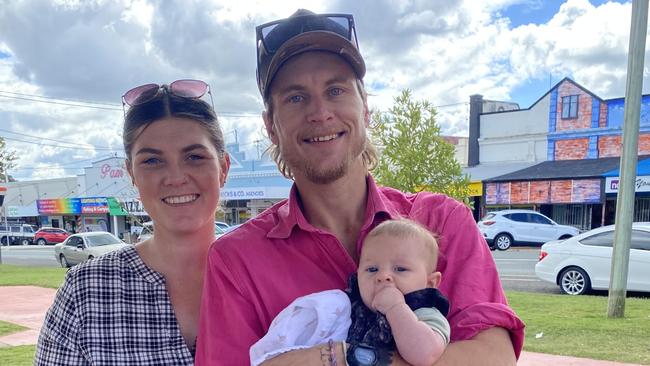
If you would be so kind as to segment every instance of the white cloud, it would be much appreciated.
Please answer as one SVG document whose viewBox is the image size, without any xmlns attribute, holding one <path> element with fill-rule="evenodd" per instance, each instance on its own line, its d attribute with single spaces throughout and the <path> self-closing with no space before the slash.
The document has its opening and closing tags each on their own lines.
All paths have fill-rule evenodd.
<svg viewBox="0 0 650 366">
<path fill-rule="evenodd" d="M 261 102 L 255 81 L 255 25 L 288 16 L 301 6 L 317 12 L 349 12 L 354 13 L 361 50 L 367 63 L 366 84 L 371 92 L 370 105 L 386 110 L 402 89 L 411 88 L 416 99 L 427 99 L 437 106 L 469 101 L 469 95 L 479 93 L 487 98 L 518 101 L 512 91 L 535 80 L 546 80 L 550 72 L 556 77 L 569 76 L 604 98 L 623 96 L 631 5 L 611 2 L 596 6 L 585 0 L 567 0 L 547 23 L 512 27 L 506 16 L 509 6 L 525 6 L 532 13 L 546 4 L 539 0 L 489 0 L 478 5 L 475 1 L 412 1 L 367 0 L 350 2 L 300 1 L 273 2 L 258 0 L 168 1 L 122 0 L 114 1 L 5 2 L 0 10 L 0 52 L 8 57 L 0 58 L 0 91 L 109 103 L 112 110 L 75 107 L 6 98 L 7 94 L 0 93 L 0 128 L 51 139 L 120 149 L 122 114 L 119 104 L 122 93 L 131 87 L 150 82 L 166 82 L 188 77 L 204 79 L 211 84 L 215 106 L 226 131 L 237 129 L 239 140 L 248 154 L 256 154 L 256 140 L 262 138 Z M 43 164 L 62 168 L 40 172 L 29 170 L 19 171 L 19 177 L 40 177 L 74 173 L 76 166 L 68 163 L 109 153 L 104 150 L 74 150 L 8 141 L 10 147 L 21 152 L 21 167 L 34 167 Z M 467 105 L 440 108 L 438 117 L 446 134 L 467 134 Z M 226 139 L 234 140 L 234 133 L 226 133 Z M 17 136 L 0 131 L 0 136 Z M 650 89 L 646 72 L 646 91 Z M 547 90 L 537 90 L 540 97 Z"/>
</svg>

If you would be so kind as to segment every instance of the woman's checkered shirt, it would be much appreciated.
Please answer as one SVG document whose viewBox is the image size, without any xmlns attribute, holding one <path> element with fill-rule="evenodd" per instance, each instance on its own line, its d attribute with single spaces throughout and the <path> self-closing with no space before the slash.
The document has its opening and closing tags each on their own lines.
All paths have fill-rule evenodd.
<svg viewBox="0 0 650 366">
<path fill-rule="evenodd" d="M 84 263 L 73 268 L 67 273 L 64 285 L 58 290 L 53 304 L 47 313 L 37 346 L 35 365 L 193 365 L 193 353 L 186 345 L 181 334 L 165 285 L 165 277 L 146 266 L 135 249 L 131 246 Z"/>
</svg>

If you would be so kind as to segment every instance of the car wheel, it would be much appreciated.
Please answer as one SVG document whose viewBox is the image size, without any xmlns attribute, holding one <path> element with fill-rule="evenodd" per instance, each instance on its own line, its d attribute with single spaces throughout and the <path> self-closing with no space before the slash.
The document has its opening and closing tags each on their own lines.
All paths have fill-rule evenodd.
<svg viewBox="0 0 650 366">
<path fill-rule="evenodd" d="M 37 240 L 37 245 L 42 246 L 43 246 L 47 244 L 47 241 L 45 239 L 41 238 Z"/>
<path fill-rule="evenodd" d="M 70 265 L 63 254 L 61 254 L 59 258 L 61 266 L 64 268 L 69 268 L 70 266 Z"/>
<path fill-rule="evenodd" d="M 20 242 L 23 246 L 28 245 L 31 243 L 30 240 L 25 238 L 26 239 L 21 239 Z"/>
<path fill-rule="evenodd" d="M 4 246 L 7 246 L 7 239 L 8 238 L 4 237 L 0 239 L 0 243 Z"/>
<path fill-rule="evenodd" d="M 498 249 L 502 251 L 509 249 L 512 244 L 513 239 L 510 235 L 505 233 L 502 233 L 497 235 L 494 239 L 494 246 Z"/>
<path fill-rule="evenodd" d="M 562 272 L 560 276 L 559 282 L 560 288 L 565 294 L 572 295 L 581 295 L 587 293 L 591 288 L 589 276 L 587 274 L 583 269 L 576 267 L 569 267 Z"/>
</svg>

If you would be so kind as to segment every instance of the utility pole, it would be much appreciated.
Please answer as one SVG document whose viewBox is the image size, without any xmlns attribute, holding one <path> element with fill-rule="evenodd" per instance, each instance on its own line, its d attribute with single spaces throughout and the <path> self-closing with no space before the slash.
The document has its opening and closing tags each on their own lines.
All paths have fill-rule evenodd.
<svg viewBox="0 0 650 366">
<path fill-rule="evenodd" d="M 623 139 L 620 168 L 620 178 L 615 221 L 615 233 L 611 269 L 608 302 L 608 318 L 620 318 L 624 316 L 629 260 L 629 255 L 632 225 L 634 210 L 635 188 L 641 101 L 648 12 L 648 0 L 634 0 L 632 4 L 631 26 L 628 57 L 628 64 L 624 114 Z"/>
<path fill-rule="evenodd" d="M 10 238 L 9 236 L 11 231 L 8 225 L 8 221 L 7 217 L 8 215 L 8 211 L 7 202 L 3 202 L 4 219 L 5 227 L 7 231 L 7 233 L 6 242 L 8 247 L 10 244 Z M 9 183 L 8 182 L 8 173 L 7 164 L 5 164 L 4 168 L 5 183 Z M 2 245 L 0 242 L 0 264 L 2 264 Z M 8 184 L 5 185 L 7 186 L 9 185 Z"/>
</svg>

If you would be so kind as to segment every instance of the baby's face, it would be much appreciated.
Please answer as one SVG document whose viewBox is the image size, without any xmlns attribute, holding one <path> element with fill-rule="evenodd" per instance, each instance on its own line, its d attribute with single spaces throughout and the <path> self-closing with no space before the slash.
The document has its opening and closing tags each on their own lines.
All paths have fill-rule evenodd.
<svg viewBox="0 0 650 366">
<path fill-rule="evenodd" d="M 357 274 L 361 296 L 365 304 L 369 307 L 376 293 L 386 286 L 394 286 L 404 294 L 430 287 L 437 287 L 440 279 L 440 272 L 434 272 L 432 255 L 422 239 L 417 237 L 401 238 L 389 235 L 380 235 L 365 239 Z"/>
</svg>

